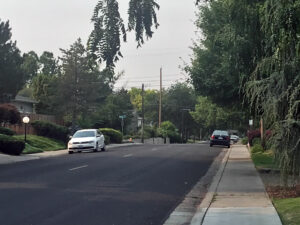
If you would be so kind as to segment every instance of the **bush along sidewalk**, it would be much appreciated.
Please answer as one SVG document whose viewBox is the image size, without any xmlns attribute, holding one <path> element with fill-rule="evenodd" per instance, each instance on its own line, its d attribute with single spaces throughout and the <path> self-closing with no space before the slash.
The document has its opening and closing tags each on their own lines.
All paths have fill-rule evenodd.
<svg viewBox="0 0 300 225">
<path fill-rule="evenodd" d="M 0 151 L 7 154 L 14 155 L 20 155 L 23 151 L 25 148 L 25 142 L 22 140 L 20 140 L 15 137 L 2 134 L 0 134 Z"/>
<path fill-rule="evenodd" d="M 42 121 L 33 121 L 35 122 L 31 123 L 37 134 L 37 135 L 41 136 L 56 139 L 65 142 L 67 142 L 69 138 L 68 135 L 69 135 L 69 131 L 67 127 L 61 126 L 53 123 Z"/>
<path fill-rule="evenodd" d="M 111 143 L 121 144 L 123 139 L 123 136 L 121 132 L 117 130 L 110 128 L 100 128 L 99 131 L 105 136 L 106 143 L 107 145 L 107 142 L 108 141 L 108 144 Z M 109 140 L 107 140 L 106 140 L 107 139 Z"/>
</svg>

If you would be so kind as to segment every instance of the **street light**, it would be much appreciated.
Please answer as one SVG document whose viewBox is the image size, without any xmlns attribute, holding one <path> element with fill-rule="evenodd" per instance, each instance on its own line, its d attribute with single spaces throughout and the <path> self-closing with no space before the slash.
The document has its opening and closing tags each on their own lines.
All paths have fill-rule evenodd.
<svg viewBox="0 0 300 225">
<path fill-rule="evenodd" d="M 24 140 L 26 144 L 26 137 L 27 129 L 27 125 L 30 121 L 30 118 L 28 116 L 24 116 L 23 118 L 23 122 L 25 126 L 25 135 Z"/>
</svg>

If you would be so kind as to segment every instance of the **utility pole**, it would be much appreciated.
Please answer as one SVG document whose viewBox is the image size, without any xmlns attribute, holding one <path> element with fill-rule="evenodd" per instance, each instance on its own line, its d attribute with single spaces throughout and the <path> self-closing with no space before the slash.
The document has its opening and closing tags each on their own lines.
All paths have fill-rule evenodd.
<svg viewBox="0 0 300 225">
<path fill-rule="evenodd" d="M 162 110 L 162 68 L 160 68 L 160 91 L 159 106 L 159 128 L 161 127 Z"/>
<path fill-rule="evenodd" d="M 142 137 L 141 140 L 142 138 L 142 143 L 144 143 L 144 84 L 142 84 Z"/>
</svg>

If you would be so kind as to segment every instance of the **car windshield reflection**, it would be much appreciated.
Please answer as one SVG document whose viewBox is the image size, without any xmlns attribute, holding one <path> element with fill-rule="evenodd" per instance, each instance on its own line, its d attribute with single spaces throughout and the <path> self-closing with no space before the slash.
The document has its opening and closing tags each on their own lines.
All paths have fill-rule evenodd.
<svg viewBox="0 0 300 225">
<path fill-rule="evenodd" d="M 95 137 L 95 132 L 91 131 L 84 131 L 80 132 L 76 132 L 73 137 L 75 138 L 88 137 Z"/>
</svg>

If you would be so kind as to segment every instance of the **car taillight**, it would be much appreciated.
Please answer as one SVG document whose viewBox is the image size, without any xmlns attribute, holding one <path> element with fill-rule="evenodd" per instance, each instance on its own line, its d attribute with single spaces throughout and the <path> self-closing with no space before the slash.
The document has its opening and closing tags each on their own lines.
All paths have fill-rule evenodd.
<svg viewBox="0 0 300 225">
<path fill-rule="evenodd" d="M 213 135 L 212 134 L 211 139 L 214 139 L 216 137 Z"/>
</svg>

